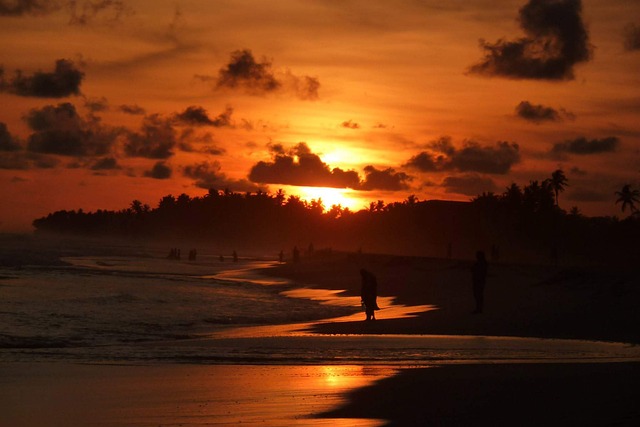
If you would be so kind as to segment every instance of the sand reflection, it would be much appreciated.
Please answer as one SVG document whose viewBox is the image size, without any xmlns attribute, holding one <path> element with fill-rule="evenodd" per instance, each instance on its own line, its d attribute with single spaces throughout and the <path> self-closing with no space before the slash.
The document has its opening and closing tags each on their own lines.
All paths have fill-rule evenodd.
<svg viewBox="0 0 640 427">
<path fill-rule="evenodd" d="M 0 368 L 0 375 L 8 386 L 0 386 L 0 409 L 3 419 L 2 425 L 89 425 L 112 426 L 208 425 L 327 426 L 353 426 L 370 427 L 384 424 L 380 420 L 362 419 L 314 418 L 315 414 L 324 412 L 343 403 L 345 393 L 394 374 L 396 369 L 381 367 L 344 366 L 271 366 L 215 365 L 114 366 L 57 364 L 53 365 L 13 365 Z"/>
<path fill-rule="evenodd" d="M 295 298 L 304 298 L 320 302 L 322 304 L 346 307 L 360 307 L 360 297 L 342 295 L 347 291 L 341 290 L 334 290 L 311 288 L 299 288 L 282 292 L 283 295 Z M 386 297 L 378 296 L 378 304 L 382 309 L 376 313 L 377 319 L 394 319 L 414 317 L 423 312 L 436 309 L 436 307 L 431 305 L 423 305 L 407 306 L 394 303 L 395 297 Z M 330 319 L 327 321 L 340 322 L 355 321 L 364 319 L 364 313 L 356 313 L 351 315 Z"/>
</svg>

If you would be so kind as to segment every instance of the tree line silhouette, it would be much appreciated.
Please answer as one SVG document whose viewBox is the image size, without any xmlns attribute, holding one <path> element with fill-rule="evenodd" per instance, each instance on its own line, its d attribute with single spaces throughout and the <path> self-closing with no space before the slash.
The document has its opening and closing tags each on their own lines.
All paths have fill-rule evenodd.
<svg viewBox="0 0 640 427">
<path fill-rule="evenodd" d="M 355 212 L 336 204 L 326 209 L 321 199 L 306 201 L 294 195 L 286 196 L 282 189 L 274 194 L 264 192 L 240 193 L 212 189 L 203 197 L 191 197 L 185 194 L 163 196 L 155 209 L 135 199 L 128 208 L 117 211 L 105 210 L 86 212 L 82 210 L 61 210 L 32 221 L 37 233 L 57 233 L 96 237 L 154 238 L 159 240 L 186 239 L 211 245 L 257 248 L 282 248 L 315 242 L 317 247 L 439 257 L 468 258 L 479 248 L 499 249 L 502 260 L 521 261 L 604 264 L 636 262 L 635 248 L 640 237 L 640 215 L 637 208 L 639 193 L 628 184 L 615 194 L 624 212 L 628 207 L 631 214 L 622 220 L 616 217 L 585 217 L 574 207 L 567 212 L 559 207 L 558 198 L 569 183 L 562 170 L 556 170 L 548 180 L 531 182 L 523 187 L 513 183 L 501 194 L 483 193 L 467 202 L 433 200 L 421 201 L 413 194 L 402 202 L 386 203 L 381 200 L 370 203 L 368 208 Z"/>
</svg>

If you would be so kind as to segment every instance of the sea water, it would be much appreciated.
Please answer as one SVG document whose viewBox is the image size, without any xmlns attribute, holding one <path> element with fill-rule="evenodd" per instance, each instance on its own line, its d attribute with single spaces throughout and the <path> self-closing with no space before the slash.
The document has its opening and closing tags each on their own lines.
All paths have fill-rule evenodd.
<svg viewBox="0 0 640 427">
<path fill-rule="evenodd" d="M 350 321 L 363 319 L 358 297 L 345 297 L 341 292 L 303 287 L 282 279 L 269 278 L 258 274 L 255 269 L 268 267 L 272 262 L 244 259 L 236 263 L 218 261 L 216 257 L 204 255 L 196 261 L 170 260 L 160 256 L 98 256 L 65 258 L 66 266 L 28 266 L 0 269 L 0 361 L 15 362 L 63 361 L 87 363 L 107 363 L 272 364 L 375 364 L 418 366 L 442 363 L 467 363 L 547 361 L 591 361 L 640 360 L 640 351 L 637 347 L 619 343 L 604 343 L 585 341 L 469 336 L 368 335 L 321 335 L 310 332 L 310 327 L 317 321 Z M 405 317 L 434 308 L 427 306 L 407 307 L 395 304 L 393 298 L 381 298 L 381 318 Z"/>
</svg>

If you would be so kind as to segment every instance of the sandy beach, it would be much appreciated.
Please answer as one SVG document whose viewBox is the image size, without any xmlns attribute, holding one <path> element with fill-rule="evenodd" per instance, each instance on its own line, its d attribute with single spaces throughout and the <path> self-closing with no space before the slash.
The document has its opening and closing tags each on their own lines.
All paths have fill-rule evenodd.
<svg viewBox="0 0 640 427">
<path fill-rule="evenodd" d="M 485 313 L 474 315 L 469 278 L 470 261 L 338 253 L 304 258 L 297 264 L 275 264 L 255 270 L 209 268 L 207 263 L 171 266 L 172 275 L 158 273 L 170 268 L 156 258 L 97 258 L 66 251 L 64 260 L 76 263 L 78 270 L 46 270 L 61 263 L 53 249 L 36 258 L 38 268 L 4 264 L 0 289 L 6 297 L 17 291 L 22 276 L 46 274 L 51 285 L 75 276 L 107 288 L 117 299 L 100 299 L 144 311 L 144 295 L 108 284 L 114 280 L 136 280 L 137 285 L 163 289 L 165 301 L 176 298 L 173 289 L 198 291 L 187 299 L 192 308 L 181 317 L 201 309 L 203 317 L 209 300 L 197 302 L 204 295 L 219 299 L 206 284 L 207 270 L 246 297 L 252 286 L 259 286 L 261 302 L 276 304 L 280 291 L 298 299 L 295 317 L 283 315 L 275 324 L 226 325 L 206 334 L 207 321 L 197 328 L 198 337 L 121 344 L 84 344 L 76 350 L 72 341 L 56 347 L 54 341 L 45 341 L 46 347 L 34 348 L 36 341 L 3 341 L 0 375 L 0 426 L 80 425 L 133 426 L 198 425 L 407 426 L 608 425 L 631 426 L 640 423 L 636 386 L 640 381 L 638 342 L 638 271 L 607 271 L 576 267 L 490 264 Z M 357 305 L 360 282 L 358 271 L 365 266 L 378 276 L 380 309 L 375 322 L 364 322 L 364 313 L 352 306 L 350 315 L 319 321 L 291 322 L 316 305 L 320 313 L 336 313 L 343 309 L 302 302 L 310 298 Z M 175 315 L 164 301 L 159 316 Z M 140 272 L 153 264 L 154 272 Z"/>
</svg>

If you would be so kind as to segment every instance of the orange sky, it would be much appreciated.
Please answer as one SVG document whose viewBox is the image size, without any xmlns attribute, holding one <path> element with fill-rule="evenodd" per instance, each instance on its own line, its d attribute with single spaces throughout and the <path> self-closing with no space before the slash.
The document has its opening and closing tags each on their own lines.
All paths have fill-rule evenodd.
<svg viewBox="0 0 640 427">
<path fill-rule="evenodd" d="M 200 196 L 211 187 L 236 191 L 279 190 L 358 209 L 378 199 L 390 202 L 408 198 L 466 200 L 483 191 L 502 192 L 507 185 L 545 179 L 557 168 L 564 169 L 570 184 L 559 200 L 565 210 L 575 205 L 586 215 L 619 214 L 613 193 L 627 183 L 639 187 L 640 107 L 640 2 L 619 0 L 439 1 L 290 0 L 169 1 L 37 1 L 0 1 L 0 66 L 3 70 L 0 93 L 0 231 L 29 230 L 32 219 L 60 209 L 122 209 L 135 198 L 154 207 L 165 194 Z"/>
</svg>

